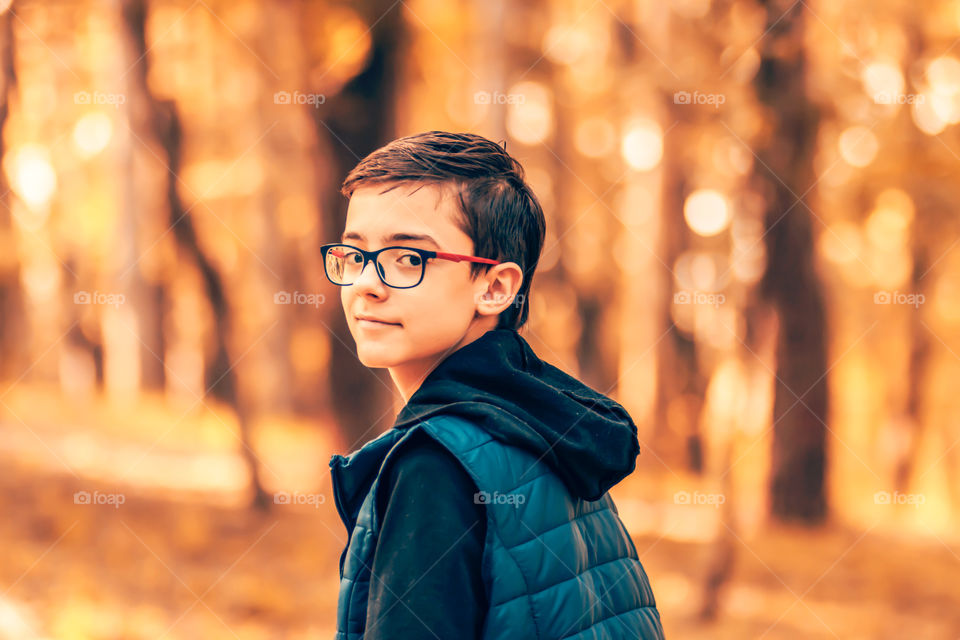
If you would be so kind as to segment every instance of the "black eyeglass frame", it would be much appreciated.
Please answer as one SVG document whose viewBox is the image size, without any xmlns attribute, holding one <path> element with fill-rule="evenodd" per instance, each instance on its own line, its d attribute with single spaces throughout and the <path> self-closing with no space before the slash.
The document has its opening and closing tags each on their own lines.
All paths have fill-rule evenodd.
<svg viewBox="0 0 960 640">
<path fill-rule="evenodd" d="M 373 261 L 378 276 L 384 285 L 396 289 L 409 289 L 418 286 L 422 281 L 425 275 L 427 260 L 432 259 L 441 259 L 456 262 L 467 261 L 495 265 L 500 264 L 500 261 L 484 258 L 431 250 L 414 247 L 397 245 L 389 246 L 373 251 L 367 251 L 355 246 L 344 243 L 330 243 L 321 246 L 320 249 L 326 277 L 333 284 L 337 286 L 353 286 L 353 282 L 346 284 L 335 282 L 330 276 L 327 270 L 327 252 L 336 247 L 347 247 L 357 252 L 363 256 L 364 260 L 360 270 L 361 275 L 369 262 Z M 380 253 L 392 249 L 402 249 L 411 251 L 419 254 L 422 260 L 420 277 L 415 284 L 403 287 L 392 285 L 386 282 L 377 262 Z"/>
</svg>

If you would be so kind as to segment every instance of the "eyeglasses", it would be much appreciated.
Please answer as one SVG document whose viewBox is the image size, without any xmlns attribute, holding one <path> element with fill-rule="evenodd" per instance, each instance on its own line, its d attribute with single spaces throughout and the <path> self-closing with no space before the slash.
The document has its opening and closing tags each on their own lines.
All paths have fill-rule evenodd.
<svg viewBox="0 0 960 640">
<path fill-rule="evenodd" d="M 321 246 L 320 248 L 327 278 L 332 283 L 339 286 L 348 286 L 353 284 L 360 276 L 368 262 L 373 261 L 379 277 L 384 284 L 392 288 L 404 289 L 416 287 L 423 280 L 427 259 L 439 259 L 457 262 L 465 261 L 496 265 L 499 261 L 490 259 L 402 246 L 388 246 L 375 251 L 367 251 L 351 245 L 335 243 Z"/>
</svg>

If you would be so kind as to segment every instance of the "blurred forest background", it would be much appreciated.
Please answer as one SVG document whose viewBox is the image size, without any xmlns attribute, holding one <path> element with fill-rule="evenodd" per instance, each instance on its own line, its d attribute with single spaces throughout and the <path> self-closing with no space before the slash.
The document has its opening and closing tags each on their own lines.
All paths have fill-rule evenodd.
<svg viewBox="0 0 960 640">
<path fill-rule="evenodd" d="M 357 160 L 394 137 L 431 129 L 470 131 L 501 141 L 522 162 L 548 216 L 548 233 L 525 336 L 541 356 L 623 403 L 638 423 L 642 445 L 637 471 L 612 492 L 650 576 L 668 638 L 959 638 L 960 634 L 960 203 L 960 0 L 784 0 L 270 0 L 7 0 L 0 3 L 0 511 L 0 638 L 332 638 L 343 530 L 329 494 L 328 456 L 353 450 L 391 425 L 401 401 L 386 373 L 359 365 L 335 289 L 324 277 L 317 247 L 340 236 L 346 207 L 337 186 Z"/>
</svg>

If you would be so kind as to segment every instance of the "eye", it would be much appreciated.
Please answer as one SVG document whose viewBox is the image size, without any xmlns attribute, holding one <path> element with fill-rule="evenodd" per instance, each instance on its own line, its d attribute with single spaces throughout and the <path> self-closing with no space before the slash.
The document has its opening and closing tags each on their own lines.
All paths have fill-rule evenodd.
<svg viewBox="0 0 960 640">
<path fill-rule="evenodd" d="M 409 259 L 409 262 L 404 266 L 420 266 L 422 263 L 422 259 L 420 255 L 416 253 L 405 253 L 399 259 L 402 265 L 404 259 Z"/>
</svg>

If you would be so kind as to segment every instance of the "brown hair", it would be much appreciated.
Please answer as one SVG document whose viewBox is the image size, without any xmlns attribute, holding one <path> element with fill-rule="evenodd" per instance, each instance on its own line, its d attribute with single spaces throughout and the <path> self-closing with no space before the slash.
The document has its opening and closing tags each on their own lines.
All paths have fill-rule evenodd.
<svg viewBox="0 0 960 640">
<path fill-rule="evenodd" d="M 388 185 L 384 193 L 405 183 L 418 183 L 448 185 L 456 189 L 461 213 L 458 225 L 473 241 L 475 256 L 518 263 L 523 272 L 523 280 L 514 303 L 500 314 L 497 327 L 519 329 L 526 323 L 529 311 L 529 289 L 544 244 L 545 220 L 541 205 L 525 180 L 523 167 L 501 146 L 476 134 L 431 131 L 397 139 L 369 154 L 347 176 L 340 190 L 348 199 L 358 187 L 383 183 Z M 489 269 L 490 265 L 471 263 L 471 279 Z"/>
</svg>

